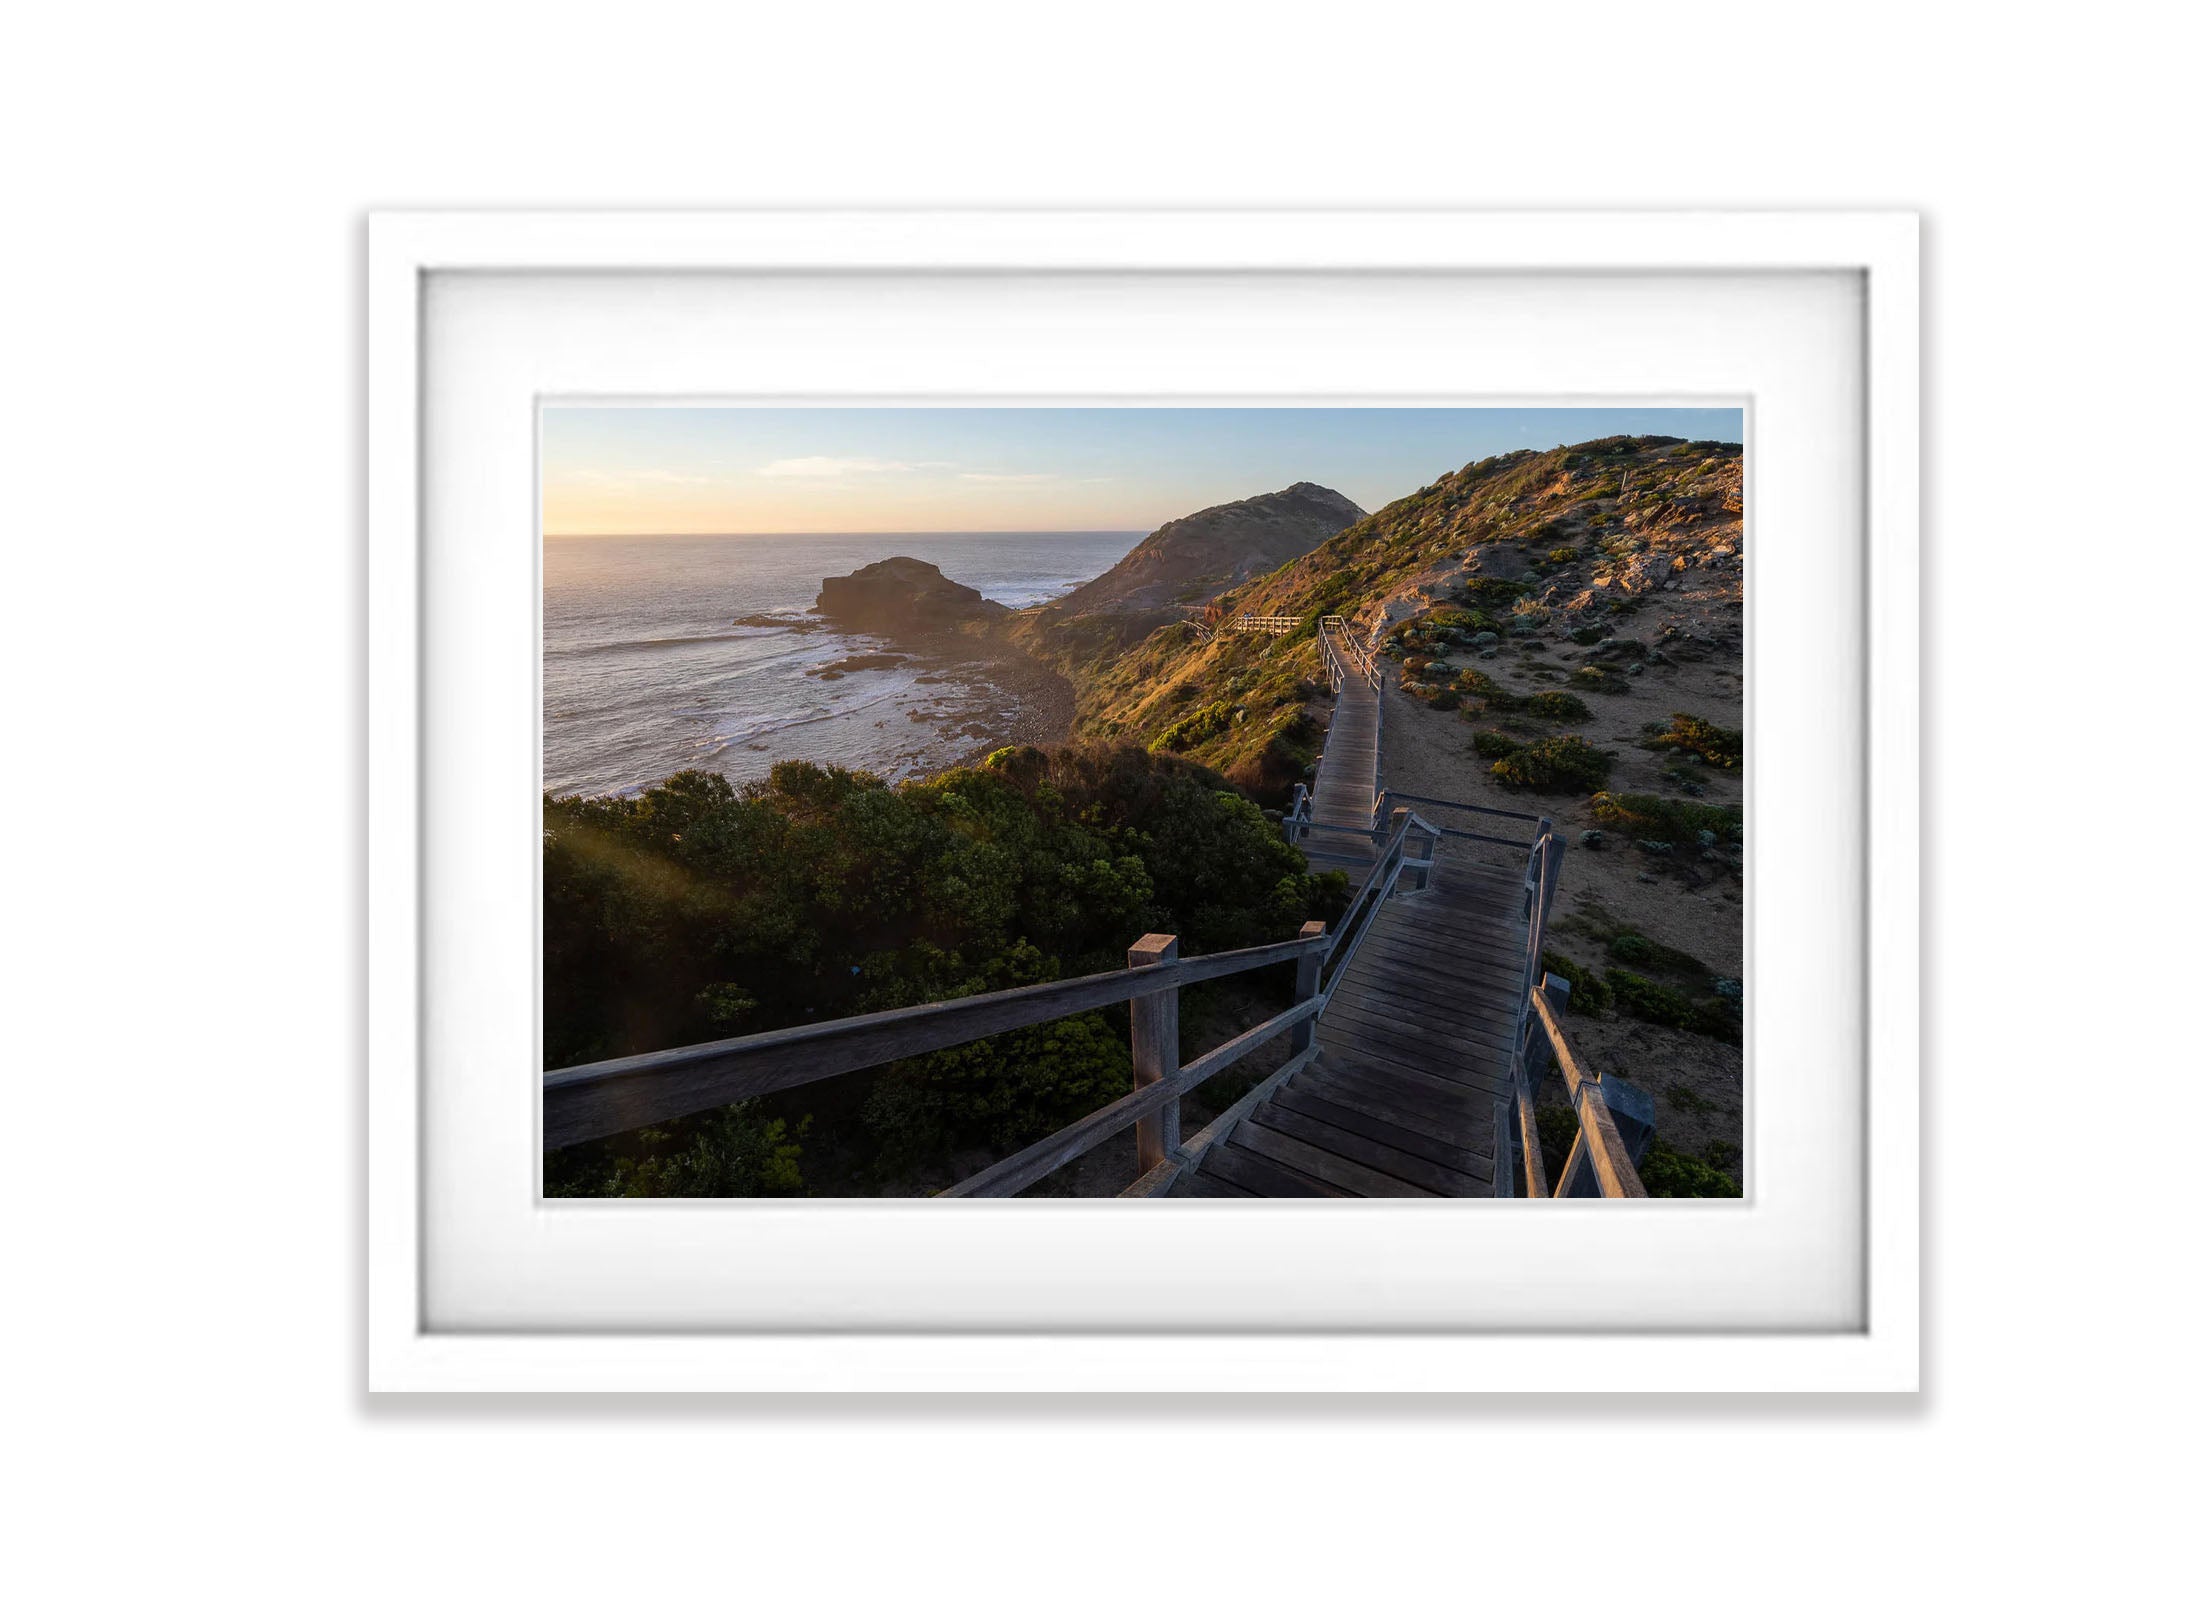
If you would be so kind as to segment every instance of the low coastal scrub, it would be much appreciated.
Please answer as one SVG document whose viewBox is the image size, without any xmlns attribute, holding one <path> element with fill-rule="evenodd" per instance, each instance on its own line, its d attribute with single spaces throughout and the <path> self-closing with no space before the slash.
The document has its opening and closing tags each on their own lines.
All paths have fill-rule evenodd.
<svg viewBox="0 0 2200 1600">
<path fill-rule="evenodd" d="M 1563 979 L 1570 986 L 1569 1011 L 1591 1017 L 1603 1016 L 1611 1004 L 1611 989 L 1600 977 L 1565 957 L 1545 950 L 1540 957 L 1543 973 Z"/>
<path fill-rule="evenodd" d="M 1631 692 L 1631 687 L 1626 676 L 1595 666 L 1584 666 L 1574 671 L 1568 680 L 1573 687 L 1588 692 L 1604 694 L 1619 694 Z"/>
<path fill-rule="evenodd" d="M 1638 1171 L 1649 1196 L 1664 1198 L 1742 1198 L 1743 1190 L 1733 1179 L 1702 1158 L 1682 1153 L 1654 1135 Z"/>
<path fill-rule="evenodd" d="M 1668 725 L 1651 724 L 1646 731 L 1645 746 L 1651 748 L 1670 748 L 1700 757 L 1705 764 L 1729 770 L 1742 768 L 1743 760 L 1743 734 L 1738 730 L 1719 727 L 1704 719 L 1685 713 L 1675 713 Z"/>
<path fill-rule="evenodd" d="M 1631 926 L 1622 925 L 1606 939 L 1606 948 L 1612 959 L 1642 971 L 1676 975 L 1703 982 L 1709 982 L 1712 975 L 1704 963 L 1686 952 L 1654 940 Z"/>
<path fill-rule="evenodd" d="M 1501 731 L 1492 728 L 1476 731 L 1472 739 L 1472 746 L 1477 755 L 1485 759 L 1496 760 L 1513 754 L 1522 748 L 1519 742 Z"/>
<path fill-rule="evenodd" d="M 1697 1000 L 1680 991 L 1624 970 L 1614 969 L 1606 974 L 1617 1010 L 1641 1019 L 1737 1044 L 1742 1042 L 1742 1020 L 1731 1003 L 1720 999 Z"/>
<path fill-rule="evenodd" d="M 1737 845 L 1742 838 L 1742 810 L 1738 807 L 1681 800 L 1655 795 L 1601 792 L 1592 797 L 1588 806 L 1595 826 L 1642 840 L 1675 844 L 1699 843 L 1703 834 L 1710 833 L 1717 844 Z"/>
<path fill-rule="evenodd" d="M 572 1158 L 561 1151 L 550 1156 L 545 1186 L 546 1197 L 672 1198 L 677 1197 L 754 1197 L 801 1194 L 800 1158 L 810 1119 L 804 1118 L 791 1130 L 785 1119 L 766 1115 L 752 1099 L 664 1126 L 640 1130 L 626 1141 L 607 1141 L 591 1156 Z"/>
<path fill-rule="evenodd" d="M 1207 742 L 1226 729 L 1237 715 L 1239 708 L 1225 703 L 1205 706 L 1173 723 L 1151 741 L 1147 748 L 1154 753 L 1177 753 Z"/>
<path fill-rule="evenodd" d="M 738 788 L 717 774 L 687 771 L 633 798 L 544 800 L 544 1067 L 551 1068 L 1119 968 L 1129 945 L 1145 932 L 1178 932 L 1185 954 L 1288 939 L 1306 919 L 1335 920 L 1347 897 L 1342 873 L 1315 874 L 1254 805 L 1200 766 L 1131 746 L 999 750 L 983 765 L 895 786 L 868 774 L 783 762 L 765 780 Z M 1128 1090 L 1128 1057 L 1120 1015 L 1089 1013 L 548 1156 L 548 1191 L 561 1194 L 786 1193 L 802 1188 L 801 1169 L 816 1161 L 834 1170 L 833 1193 L 873 1191 L 900 1170 L 938 1172 L 959 1152 L 1005 1153 Z"/>
<path fill-rule="evenodd" d="M 1632 924 L 1621 922 L 1592 907 L 1563 919 L 1557 929 L 1600 945 L 1612 964 L 1596 984 L 1597 1003 L 1606 1002 L 1626 1015 L 1737 1044 L 1741 1042 L 1742 1024 L 1741 985 L 1718 976 L 1706 963 L 1687 952 L 1654 939 Z M 1589 977 L 1583 968 L 1546 955 L 1545 966 L 1574 984 L 1577 998 L 1584 988 L 1575 976 Z"/>
<path fill-rule="evenodd" d="M 1551 793 L 1590 793 L 1609 779 L 1613 758 L 1577 735 L 1560 735 L 1518 748 L 1495 761 L 1490 770 L 1493 779 L 1508 787 Z"/>
<path fill-rule="evenodd" d="M 1512 708 L 1524 715 L 1548 721 L 1577 722 L 1591 720 L 1593 714 L 1587 704 L 1575 695 L 1561 691 L 1543 691 L 1520 698 Z"/>
</svg>

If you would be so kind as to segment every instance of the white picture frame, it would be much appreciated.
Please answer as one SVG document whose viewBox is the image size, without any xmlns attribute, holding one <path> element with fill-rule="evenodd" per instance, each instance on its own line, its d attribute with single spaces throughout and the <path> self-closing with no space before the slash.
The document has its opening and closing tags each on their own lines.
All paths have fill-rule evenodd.
<svg viewBox="0 0 2200 1600">
<path fill-rule="evenodd" d="M 369 795 L 368 1368 L 370 1388 L 382 1390 L 1678 1391 L 1915 1389 L 1919 1372 L 1918 748 L 1918 233 L 1910 214 L 790 212 L 701 214 L 383 214 L 369 225 Z M 1108 1323 L 1085 1306 L 1047 1315 L 1045 1284 L 994 1321 L 885 1315 L 858 1297 L 811 1294 L 800 1312 L 743 1325 L 626 1315 L 616 1303 L 571 1317 L 438 1316 L 459 1208 L 432 1190 L 425 1075 L 436 1025 L 423 1007 L 441 961 L 471 933 L 436 917 L 439 885 L 454 863 L 429 849 L 433 743 L 423 702 L 453 681 L 427 675 L 431 609 L 443 601 L 431 540 L 430 417 L 463 409 L 424 355 L 435 285 L 501 281 L 1002 281 L 1075 277 L 1082 281 L 1589 283 L 1828 277 L 1855 285 L 1858 333 L 1856 503 L 1861 512 L 1860 779 L 1848 839 L 1859 866 L 1860 1144 L 1851 1327 L 1797 1332 L 1751 1317 L 1565 1323 L 1439 1329 L 1425 1316 L 1344 1328 L 1319 1316 L 1169 1324 L 1149 1316 Z M 910 1249 L 912 1228 L 968 1225 L 913 1221 L 907 1205 L 826 1204 L 798 1247 L 850 1282 L 866 1248 Z M 669 1241 L 709 1207 L 634 1212 Z M 1082 1247 L 1120 1264 L 1107 1221 L 1078 1222 Z M 1063 392 L 1119 400 L 1139 387 L 1087 378 Z M 1002 388 L 940 369 L 938 387 L 998 396 Z M 789 398 L 850 394 L 847 377 L 829 375 Z M 697 366 L 672 387 L 727 392 Z M 1580 399 L 1563 383 L 1548 395 L 1515 384 L 1510 399 Z M 507 1183 L 496 1202 L 524 1228 L 520 1198 Z M 448 651 L 432 657 L 438 674 L 474 670 Z M 506 1010 L 517 998 L 503 990 L 467 1002 Z M 1507 1284 L 1491 1280 L 1480 1299 L 1501 1311 Z M 633 393 L 634 377 L 614 373 L 600 393 Z M 1763 483 L 1751 438 L 1753 518 Z M 1645 394 L 1653 350 L 1627 392 Z M 1146 392 L 1182 396 L 1185 380 Z"/>
</svg>

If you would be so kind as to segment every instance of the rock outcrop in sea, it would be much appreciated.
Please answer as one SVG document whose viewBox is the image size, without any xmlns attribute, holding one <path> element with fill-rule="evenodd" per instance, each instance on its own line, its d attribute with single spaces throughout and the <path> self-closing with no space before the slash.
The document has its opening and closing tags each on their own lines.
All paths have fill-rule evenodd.
<svg viewBox="0 0 2200 1600">
<path fill-rule="evenodd" d="M 867 565 L 846 576 L 824 578 L 814 610 L 845 626 L 886 633 L 931 632 L 957 629 L 964 624 L 1007 616 L 1007 608 L 982 596 L 978 590 L 946 578 L 937 565 L 908 557 L 893 557 Z"/>
</svg>

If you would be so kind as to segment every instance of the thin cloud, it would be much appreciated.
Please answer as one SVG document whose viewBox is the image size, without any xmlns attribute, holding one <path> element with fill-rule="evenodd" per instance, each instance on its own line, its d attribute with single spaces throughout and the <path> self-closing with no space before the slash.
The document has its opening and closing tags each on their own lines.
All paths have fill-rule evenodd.
<svg viewBox="0 0 2200 1600">
<path fill-rule="evenodd" d="M 662 469 L 636 469 L 623 472 L 592 468 L 575 468 L 559 475 L 566 484 L 606 490 L 631 490 L 641 486 L 701 486 L 714 482 L 711 478 L 674 472 Z"/>
<path fill-rule="evenodd" d="M 994 484 L 1040 483 L 1054 481 L 1057 475 L 1052 473 L 1001 473 L 963 472 L 957 475 L 964 481 Z"/>
<path fill-rule="evenodd" d="M 903 461 L 868 457 L 806 456 L 772 461 L 756 469 L 759 475 L 769 477 L 828 478 L 860 474 L 912 472 L 921 469 L 943 467 L 948 463 Z"/>
</svg>

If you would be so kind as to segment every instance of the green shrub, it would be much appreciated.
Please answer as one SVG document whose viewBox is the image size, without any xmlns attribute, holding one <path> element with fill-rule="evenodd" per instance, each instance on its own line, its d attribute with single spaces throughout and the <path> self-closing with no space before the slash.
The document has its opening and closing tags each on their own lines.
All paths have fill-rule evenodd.
<svg viewBox="0 0 2200 1600">
<path fill-rule="evenodd" d="M 1678 1152 L 1655 1135 L 1638 1171 L 1649 1195 L 1664 1198 L 1741 1198 L 1743 1191 L 1734 1180 L 1703 1159 Z"/>
<path fill-rule="evenodd" d="M 1562 545 L 1551 549 L 1543 556 L 1543 564 L 1547 566 L 1559 566 L 1573 563 L 1579 559 L 1580 552 L 1577 547 L 1570 545 Z"/>
<path fill-rule="evenodd" d="M 1429 700 L 1431 706 L 1439 710 L 1456 710 L 1460 704 L 1460 696 L 1455 689 L 1445 688 L 1432 695 Z"/>
<path fill-rule="evenodd" d="M 1613 959 L 1642 970 L 1679 975 L 1706 982 L 1710 981 L 1711 973 L 1704 963 L 1686 952 L 1653 940 L 1632 927 L 1627 927 L 1607 939 L 1606 948 Z"/>
<path fill-rule="evenodd" d="M 1618 1010 L 1652 1022 L 1738 1044 L 1742 1042 L 1741 1020 L 1729 1003 L 1720 999 L 1696 1000 L 1679 991 L 1623 970 L 1610 970 L 1607 975 Z"/>
<path fill-rule="evenodd" d="M 1495 680 L 1479 669 L 1462 667 L 1452 682 L 1460 693 L 1480 696 L 1488 700 L 1493 709 L 1503 709 L 1509 702 L 1510 696 Z"/>
<path fill-rule="evenodd" d="M 1472 744 L 1477 755 L 1485 759 L 1494 760 L 1511 755 L 1521 748 L 1518 742 L 1496 729 L 1482 729 L 1473 734 Z"/>
<path fill-rule="evenodd" d="M 1576 696 L 1562 691 L 1543 691 L 1526 696 L 1517 702 L 1515 709 L 1527 715 L 1549 721 L 1576 722 L 1591 720 L 1592 713 L 1586 703 Z"/>
<path fill-rule="evenodd" d="M 1458 592 L 1480 611 L 1493 614 L 1501 612 L 1527 592 L 1528 585 L 1518 581 L 1485 576 L 1476 576 L 1464 580 L 1458 587 Z"/>
<path fill-rule="evenodd" d="M 623 1150 L 604 1142 L 545 1153 L 544 1193 L 549 1198 L 596 1196 L 621 1198 L 752 1197 L 802 1193 L 799 1163 L 810 1120 L 804 1119 L 790 1131 L 784 1119 L 764 1115 L 757 1101 L 750 1100 L 636 1132 Z"/>
<path fill-rule="evenodd" d="M 1206 743 L 1231 727 L 1238 707 L 1229 704 L 1217 703 L 1205 706 L 1170 725 L 1149 743 L 1148 750 L 1155 753 L 1178 753 Z"/>
<path fill-rule="evenodd" d="M 1738 730 L 1719 727 L 1701 718 L 1685 713 L 1675 713 L 1670 720 L 1670 727 L 1659 729 L 1648 742 L 1654 746 L 1674 748 L 1699 755 L 1707 765 L 1728 769 L 1739 769 L 1743 763 L 1743 734 Z"/>
<path fill-rule="evenodd" d="M 1574 671 L 1568 681 L 1575 687 L 1586 691 L 1607 694 L 1618 694 L 1630 692 L 1630 685 L 1625 676 L 1608 672 L 1596 666 L 1584 666 Z"/>
<path fill-rule="evenodd" d="M 889 1169 L 907 1168 L 947 1149 L 970 1146 L 1012 1149 L 1035 1141 L 1131 1091 L 1129 1048 L 1098 1013 L 1087 1013 L 946 1049 L 887 1067 L 863 1107 L 863 1122 L 878 1142 L 880 1158 Z"/>
<path fill-rule="evenodd" d="M 1563 735 L 1546 739 L 1503 756 L 1490 768 L 1493 779 L 1509 787 L 1560 793 L 1590 793 L 1609 778 L 1613 758 L 1577 735 Z"/>
<path fill-rule="evenodd" d="M 1592 1017 L 1603 1016 L 1611 1004 L 1611 990 L 1602 979 L 1565 957 L 1546 950 L 1541 957 L 1542 972 L 1562 978 L 1570 985 L 1569 1012 Z"/>
<path fill-rule="evenodd" d="M 1590 815 L 1597 826 L 1632 837 L 1675 844 L 1695 844 L 1702 832 L 1711 832 L 1720 843 L 1731 844 L 1741 840 L 1742 813 L 1739 807 L 1672 799 L 1655 795 L 1605 792 L 1591 797 Z"/>
</svg>

